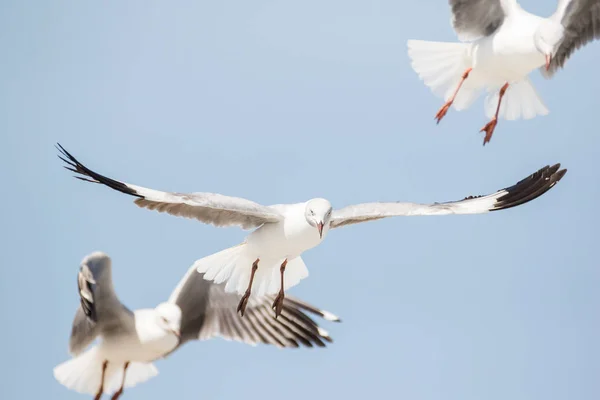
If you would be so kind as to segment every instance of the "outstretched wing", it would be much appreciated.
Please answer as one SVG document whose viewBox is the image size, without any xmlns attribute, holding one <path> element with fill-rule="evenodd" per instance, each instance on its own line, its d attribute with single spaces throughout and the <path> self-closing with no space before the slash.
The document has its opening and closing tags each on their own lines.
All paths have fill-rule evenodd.
<svg viewBox="0 0 600 400">
<path fill-rule="evenodd" d="M 189 194 L 164 192 L 146 188 L 118 181 L 99 174 L 91 170 L 82 164 L 58 143 L 59 150 L 62 154 L 61 159 L 68 164 L 65 168 L 78 174 L 77 178 L 88 182 L 99 183 L 126 194 L 136 197 L 135 204 L 140 207 L 167 213 L 176 216 L 196 219 L 204 223 L 220 227 L 239 226 L 244 229 L 254 228 L 270 222 L 279 222 L 282 218 L 281 214 L 273 208 L 261 205 L 246 199 L 226 196 L 212 193 L 193 193 Z"/>
<path fill-rule="evenodd" d="M 481 37 L 492 35 L 503 23 L 505 16 L 505 12 L 502 7 L 500 0 L 450 0 L 449 3 L 451 7 L 452 15 L 452 26 L 458 35 L 460 40 L 467 41 L 474 40 Z"/>
<path fill-rule="evenodd" d="M 180 346 L 191 340 L 205 340 L 215 337 L 220 337 L 253 345 L 260 343 L 274 345 L 281 348 L 305 346 L 310 347 L 324 347 L 326 342 L 332 342 L 330 335 L 306 314 L 311 313 L 330 321 L 340 322 L 338 317 L 295 298 L 286 295 L 281 315 L 276 319 L 271 306 L 275 296 L 250 297 L 244 317 L 239 316 L 236 311 L 240 296 L 235 293 L 229 293 L 224 290 L 225 284 L 218 284 L 205 280 L 203 274 L 196 272 L 196 268 L 192 267 L 180 282 L 168 301 L 181 307 L 182 315 Z"/>
<path fill-rule="evenodd" d="M 555 52 L 547 71 L 543 67 L 541 70 L 542 74 L 548 78 L 553 76 L 559 69 L 563 68 L 566 61 L 577 50 L 592 41 L 600 38 L 600 0 L 560 0 L 556 13 L 550 18 L 562 24 L 564 28 L 564 36 Z"/>
<path fill-rule="evenodd" d="M 333 212 L 331 220 L 331 228 L 396 216 L 437 215 L 458 214 L 474 214 L 483 213 L 510 208 L 530 201 L 542 195 L 556 184 L 566 173 L 566 169 L 560 170 L 560 163 L 553 166 L 547 166 L 543 168 L 512 186 L 498 191 L 492 194 L 484 196 L 469 196 L 462 200 L 443 203 L 423 204 L 398 202 L 392 203 L 368 203 L 349 206 Z"/>
</svg>

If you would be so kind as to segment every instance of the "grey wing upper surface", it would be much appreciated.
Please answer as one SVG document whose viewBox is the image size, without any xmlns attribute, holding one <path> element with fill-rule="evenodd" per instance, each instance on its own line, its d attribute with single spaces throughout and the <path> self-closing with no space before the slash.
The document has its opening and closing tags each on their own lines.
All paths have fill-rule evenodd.
<svg viewBox="0 0 600 400">
<path fill-rule="evenodd" d="M 500 0 L 449 0 L 452 13 L 452 25 L 460 40 L 467 41 L 474 40 L 481 37 L 492 35 L 503 23 L 505 16 Z"/>
<path fill-rule="evenodd" d="M 91 254 L 84 259 L 80 267 L 77 278 L 78 292 L 80 299 L 80 304 L 74 317 L 69 344 L 69 352 L 73 355 L 78 355 L 88 347 L 96 338 L 107 330 L 134 330 L 134 324 L 133 313 L 120 303 L 115 294 L 112 283 L 110 258 L 104 254 L 98 252 Z"/>
<path fill-rule="evenodd" d="M 165 192 L 151 189 L 115 180 L 102 175 L 86 167 L 62 147 L 58 143 L 58 148 L 61 153 L 60 158 L 67 164 L 65 168 L 78 174 L 77 178 L 85 181 L 102 184 L 120 192 L 136 197 L 135 204 L 140 207 L 167 213 L 176 216 L 196 219 L 204 223 L 220 227 L 238 226 L 244 229 L 256 228 L 266 223 L 280 221 L 283 217 L 276 209 L 256 203 L 246 199 L 234 197 L 213 193 L 187 193 Z"/>
<path fill-rule="evenodd" d="M 592 41 L 600 38 L 600 0 L 560 0 L 557 10 L 551 19 L 561 23 L 564 29 L 563 37 L 553 56 L 547 71 L 543 68 L 541 70 L 542 74 L 548 78 L 553 76 L 559 69 L 563 68 L 566 61 L 577 50 Z"/>
<path fill-rule="evenodd" d="M 497 191 L 492 194 L 484 196 L 469 196 L 461 200 L 443 203 L 423 204 L 399 202 L 391 203 L 368 203 L 353 205 L 334 211 L 331 220 L 330 227 L 334 228 L 357 223 L 376 220 L 388 217 L 401 216 L 461 214 L 476 214 L 505 209 L 526 203 L 542 195 L 553 187 L 566 174 L 566 169 L 560 170 L 560 163 L 552 166 L 546 166 L 510 187 Z"/>
<path fill-rule="evenodd" d="M 205 340 L 216 337 L 237 341 L 252 345 L 261 343 L 284 347 L 315 346 L 324 347 L 326 342 L 332 341 L 328 333 L 324 330 L 311 318 L 306 314 L 311 313 L 331 321 L 339 321 L 338 317 L 328 312 L 319 309 L 292 297 L 286 296 L 281 314 L 276 320 L 271 306 L 275 296 L 250 297 L 244 317 L 239 316 L 236 310 L 240 297 L 235 293 L 228 293 L 224 291 L 225 284 L 218 284 L 205 280 L 202 273 L 198 273 L 195 267 L 191 267 L 170 297 L 169 302 L 177 304 L 182 311 L 182 315 L 180 346 L 191 340 Z"/>
</svg>

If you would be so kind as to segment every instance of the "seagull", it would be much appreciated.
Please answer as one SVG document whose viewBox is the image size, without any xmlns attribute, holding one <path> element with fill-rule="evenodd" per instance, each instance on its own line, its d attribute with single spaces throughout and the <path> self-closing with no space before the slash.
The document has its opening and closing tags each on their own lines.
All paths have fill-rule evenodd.
<svg viewBox="0 0 600 400">
<path fill-rule="evenodd" d="M 450 0 L 452 15 L 452 25 L 462 43 L 435 42 L 416 40 L 408 40 L 408 52 L 414 70 L 431 90 L 446 101 L 436 114 L 435 120 L 439 123 L 452 105 L 459 111 L 468 108 L 485 88 L 488 92 L 484 109 L 489 121 L 479 132 L 485 132 L 484 145 L 490 141 L 500 116 L 507 120 L 530 119 L 538 115 L 548 115 L 548 110 L 533 86 L 528 76 L 534 69 L 539 69 L 546 78 L 552 77 L 558 69 L 563 68 L 566 61 L 577 49 L 600 37 L 600 0 L 559 0 L 557 10 L 548 19 L 527 12 L 514 0 Z"/>
<path fill-rule="evenodd" d="M 295 285 L 308 276 L 308 270 L 301 257 L 302 253 L 320 244 L 331 229 L 396 216 L 464 214 L 477 214 L 510 208 L 530 201 L 542 195 L 556 184 L 566 174 L 566 169 L 560 170 L 560 164 L 545 167 L 514 185 L 485 196 L 470 196 L 458 201 L 444 203 L 422 204 L 399 202 L 381 202 L 352 205 L 334 211 L 328 199 L 316 198 L 300 203 L 264 206 L 246 199 L 211 193 L 174 193 L 155 190 L 111 179 L 87 168 L 57 143 L 61 159 L 67 164 L 65 168 L 76 173 L 78 179 L 100 184 L 137 198 L 134 202 L 137 206 L 178 216 L 197 219 L 201 222 L 219 227 L 239 226 L 243 229 L 254 229 L 243 243 L 196 261 L 193 266 L 204 275 L 204 279 L 220 283 L 226 282 L 225 290 L 243 295 L 236 309 L 243 315 L 251 293 L 261 296 L 277 293 L 272 306 L 277 316 L 281 312 L 285 290 Z"/>
<path fill-rule="evenodd" d="M 218 336 L 252 345 L 260 343 L 269 344 L 284 348 L 326 346 L 325 342 L 333 342 L 328 333 L 317 325 L 306 313 L 312 313 L 330 321 L 340 322 L 337 316 L 290 297 L 285 299 L 280 318 L 275 319 L 270 307 L 271 297 L 251 297 L 248 306 L 248 318 L 242 318 L 233 311 L 239 297 L 234 294 L 224 292 L 224 284 L 215 284 L 206 280 L 191 267 L 166 302 L 159 304 L 156 308 L 131 311 L 120 302 L 114 290 L 112 278 L 112 261 L 106 253 L 95 252 L 83 258 L 78 275 L 78 288 L 80 303 L 74 318 L 69 345 L 69 351 L 73 358 L 55 367 L 53 376 L 63 385 L 80 393 L 95 395 L 95 400 L 99 400 L 104 392 L 113 393 L 112 400 L 117 400 L 126 388 L 132 387 L 157 375 L 158 371 L 152 362 L 166 357 L 186 343 L 192 340 L 206 340 Z M 86 350 L 97 337 L 101 339 L 99 343 Z"/>
</svg>

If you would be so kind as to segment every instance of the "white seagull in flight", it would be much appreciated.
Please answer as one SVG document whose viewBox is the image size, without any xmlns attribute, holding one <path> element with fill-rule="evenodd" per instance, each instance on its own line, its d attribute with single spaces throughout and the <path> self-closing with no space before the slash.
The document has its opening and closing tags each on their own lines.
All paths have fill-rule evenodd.
<svg viewBox="0 0 600 400">
<path fill-rule="evenodd" d="M 158 375 L 158 371 L 152 362 L 166 357 L 191 340 L 206 340 L 218 336 L 252 345 L 260 343 L 269 344 L 282 348 L 325 346 L 325 342 L 333 342 L 328 333 L 317 325 L 305 312 L 311 313 L 332 321 L 339 322 L 339 318 L 331 313 L 318 309 L 300 300 L 289 297 L 285 299 L 280 317 L 276 319 L 271 309 L 272 297 L 253 297 L 249 300 L 246 318 L 241 318 L 233 309 L 239 300 L 237 294 L 225 292 L 223 284 L 216 284 L 206 280 L 193 267 L 189 270 L 172 293 L 168 301 L 160 304 L 156 308 L 131 311 L 120 302 L 114 290 L 112 278 L 112 263 L 109 256 L 101 252 L 96 252 L 84 257 L 78 275 L 78 288 L 80 303 L 74 318 L 68 349 L 74 358 L 54 367 L 54 375 L 58 382 L 70 389 L 82 393 L 95 395 L 95 400 L 99 400 L 104 392 L 113 393 L 112 400 L 117 400 L 124 390 Z M 86 350 L 99 337 L 100 342 Z"/>
<path fill-rule="evenodd" d="M 485 102 L 485 113 L 490 120 L 480 131 L 485 132 L 484 145 L 490 141 L 499 117 L 509 120 L 533 118 L 537 115 L 546 115 L 548 110 L 527 76 L 538 67 L 547 79 L 561 68 L 574 51 L 600 37 L 600 0 L 559 0 L 556 12 L 548 18 L 539 17 L 522 9 L 516 0 L 450 0 L 453 27 L 462 43 L 433 42 L 417 40 L 408 40 L 408 52 L 413 68 L 428 87 L 436 94 L 446 100 L 434 118 L 439 123 L 452 105 L 459 111 L 468 108 L 485 89 L 489 92 Z"/>
<path fill-rule="evenodd" d="M 159 191 L 114 180 L 94 172 L 82 164 L 59 144 L 62 160 L 69 165 L 64 167 L 78 174 L 79 179 L 102 184 L 121 192 L 136 197 L 135 204 L 140 207 L 198 220 L 219 227 L 236 226 L 246 229 L 255 229 L 243 243 L 196 261 L 194 265 L 199 272 L 205 273 L 204 278 L 219 283 L 226 282 L 225 291 L 243 294 L 237 309 L 243 315 L 251 293 L 260 296 L 278 293 L 273 305 L 277 316 L 281 311 L 285 290 L 297 284 L 308 275 L 308 271 L 300 256 L 304 252 L 320 244 L 328 234 L 329 230 L 352 224 L 397 216 L 475 214 L 505 209 L 525 203 L 539 197 L 555 185 L 566 174 L 566 169 L 560 170 L 560 164 L 545 167 L 514 185 L 489 195 L 476 197 L 470 196 L 462 200 L 444 203 L 423 204 L 400 202 L 381 202 L 352 205 L 334 211 L 328 199 L 316 198 L 301 203 L 264 206 L 245 199 L 210 193 L 175 193 Z"/>
</svg>

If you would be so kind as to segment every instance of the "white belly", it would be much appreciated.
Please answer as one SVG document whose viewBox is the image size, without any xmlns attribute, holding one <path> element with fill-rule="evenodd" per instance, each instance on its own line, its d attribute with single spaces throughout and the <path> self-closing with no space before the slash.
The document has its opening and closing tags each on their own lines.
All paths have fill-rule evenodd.
<svg viewBox="0 0 600 400">
<path fill-rule="evenodd" d="M 135 322 L 136 326 L 135 330 L 126 335 L 122 333 L 109 334 L 103 337 L 102 342 L 99 347 L 106 359 L 113 362 L 151 362 L 163 356 L 177 346 L 179 340 L 173 335 L 166 332 L 157 326 L 152 324 L 152 320 L 156 317 L 153 309 L 141 309 L 135 311 Z"/>
<path fill-rule="evenodd" d="M 167 339 L 161 343 L 141 343 L 135 340 L 124 340 L 116 341 L 104 340 L 98 348 L 102 353 L 104 358 L 110 362 L 115 363 L 136 362 L 151 362 L 162 357 L 177 345 L 176 339 Z"/>
<path fill-rule="evenodd" d="M 322 240 L 319 236 L 318 230 L 305 221 L 286 219 L 283 223 L 269 224 L 263 226 L 248 236 L 247 240 L 249 253 L 261 259 L 291 259 L 300 256 L 303 252 L 312 248 L 320 244 Z M 325 238 L 326 232 L 324 229 L 323 238 Z"/>
<path fill-rule="evenodd" d="M 257 261 L 257 269 L 254 273 L 252 294 L 258 296 L 274 294 L 279 291 L 281 284 L 280 266 L 287 259 L 285 273 L 284 286 L 286 290 L 295 285 L 308 276 L 308 270 L 301 258 L 302 253 L 320 244 L 328 232 L 328 227 L 323 228 L 323 239 L 319 234 L 318 229 L 307 222 L 304 215 L 305 203 L 291 206 L 283 210 L 284 218 L 280 223 L 269 223 L 262 226 L 247 236 L 245 243 L 210 256 L 196 262 L 197 270 L 206 274 L 205 279 L 222 282 L 227 281 L 225 288 L 227 292 L 245 293 L 253 273 L 252 265 Z"/>
<path fill-rule="evenodd" d="M 528 24 L 528 29 L 524 30 L 519 27 L 504 27 L 494 35 L 480 39 L 474 44 L 473 53 L 473 69 L 484 76 L 489 81 L 494 81 L 496 85 L 515 82 L 521 80 L 534 70 L 544 65 L 545 57 L 535 47 L 533 37 L 536 27 Z"/>
<path fill-rule="evenodd" d="M 150 362 L 159 357 L 160 355 L 143 345 L 136 339 L 128 337 L 129 338 L 108 338 L 103 340 L 99 347 L 99 349 L 104 359 L 112 363 L 139 362 Z"/>
</svg>

